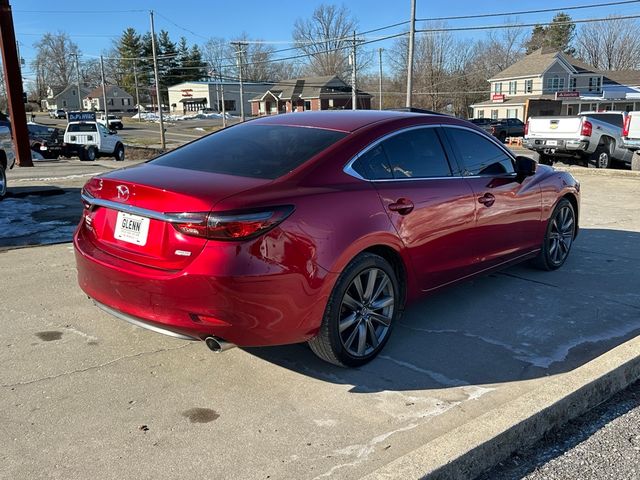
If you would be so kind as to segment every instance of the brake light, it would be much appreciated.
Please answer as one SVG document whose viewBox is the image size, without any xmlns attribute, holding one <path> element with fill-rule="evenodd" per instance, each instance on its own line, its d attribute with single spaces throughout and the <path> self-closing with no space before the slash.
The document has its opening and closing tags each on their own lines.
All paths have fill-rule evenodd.
<svg viewBox="0 0 640 480">
<path fill-rule="evenodd" d="M 168 214 L 176 219 L 172 223 L 175 229 L 186 235 L 216 240 L 243 240 L 250 239 L 265 233 L 278 225 L 292 213 L 294 208 L 290 206 L 280 206 L 257 211 L 194 213 Z"/>
<path fill-rule="evenodd" d="M 630 123 L 631 119 L 631 115 L 627 115 L 625 118 L 622 134 L 623 137 L 628 137 L 629 133 Z"/>
<path fill-rule="evenodd" d="M 592 133 L 592 123 L 584 119 L 582 124 L 581 131 L 581 136 L 591 137 Z"/>
<path fill-rule="evenodd" d="M 497 129 L 493 126 L 491 126 L 490 129 L 492 135 L 495 134 L 496 130 Z"/>
<path fill-rule="evenodd" d="M 527 120 L 526 124 L 525 122 L 524 130 L 524 134 L 525 136 L 528 135 L 529 125 L 529 120 Z"/>
</svg>

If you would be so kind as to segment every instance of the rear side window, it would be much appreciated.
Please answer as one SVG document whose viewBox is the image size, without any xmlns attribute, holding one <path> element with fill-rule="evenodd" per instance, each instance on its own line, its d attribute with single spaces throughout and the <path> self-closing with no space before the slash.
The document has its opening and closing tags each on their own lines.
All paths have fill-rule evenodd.
<svg viewBox="0 0 640 480">
<path fill-rule="evenodd" d="M 362 155 L 353 163 L 352 168 L 361 176 L 366 179 L 372 180 L 389 179 L 393 178 L 388 160 L 381 144 L 378 144 L 376 147 L 372 148 Z"/>
<path fill-rule="evenodd" d="M 422 178 L 445 177 L 451 176 L 451 169 L 437 134 L 434 128 L 420 128 L 401 133 L 390 138 L 382 143 L 390 164 L 393 176 L 397 179 L 408 178 Z"/>
<path fill-rule="evenodd" d="M 174 150 L 150 162 L 154 164 L 199 171 L 266 179 L 275 179 L 291 171 L 330 146 L 345 137 L 347 133 L 316 128 L 285 126 L 243 124 L 219 131 Z"/>
<path fill-rule="evenodd" d="M 94 124 L 70 124 L 68 127 L 68 132 L 76 133 L 77 132 L 96 132 L 96 125 Z"/>
<path fill-rule="evenodd" d="M 623 127 L 623 116 L 619 114 L 609 114 L 604 113 L 600 114 L 589 114 L 585 116 L 591 117 L 621 128 Z"/>
<path fill-rule="evenodd" d="M 453 147 L 458 153 L 459 159 L 464 176 L 491 175 L 495 175 L 510 174 L 515 172 L 512 160 L 504 151 L 488 139 L 474 132 L 467 130 L 455 128 L 445 127 L 445 130 Z"/>
</svg>

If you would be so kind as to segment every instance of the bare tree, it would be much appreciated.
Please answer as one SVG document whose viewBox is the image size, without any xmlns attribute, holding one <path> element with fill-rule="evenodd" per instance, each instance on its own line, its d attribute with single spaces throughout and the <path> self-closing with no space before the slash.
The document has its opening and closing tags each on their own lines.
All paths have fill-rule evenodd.
<svg viewBox="0 0 640 480">
<path fill-rule="evenodd" d="M 640 68 L 640 38 L 637 34 L 639 23 L 632 19 L 625 19 L 612 17 L 608 21 L 588 24 L 583 25 L 576 36 L 577 55 L 584 61 L 598 69 L 609 70 L 624 70 Z"/>
<path fill-rule="evenodd" d="M 31 65 L 35 71 L 38 67 L 43 70 L 45 83 L 49 86 L 55 86 L 66 87 L 73 81 L 75 69 L 75 59 L 74 55 L 79 53 L 79 48 L 70 38 L 65 32 L 60 32 L 56 34 L 46 33 L 39 42 L 35 42 L 36 56 Z"/>
<path fill-rule="evenodd" d="M 292 36 L 299 51 L 309 56 L 306 70 L 309 74 L 318 75 L 337 75 L 345 79 L 351 70 L 348 59 L 352 44 L 352 36 L 357 27 L 357 23 L 345 6 L 337 7 L 333 5 L 322 4 L 314 10 L 311 19 L 299 19 L 295 22 Z"/>
<path fill-rule="evenodd" d="M 206 43 L 202 45 L 203 59 L 207 64 L 210 71 L 210 75 L 220 75 L 225 65 L 232 64 L 234 59 L 234 53 L 228 42 L 224 39 L 219 37 L 215 37 L 209 39 Z"/>
</svg>

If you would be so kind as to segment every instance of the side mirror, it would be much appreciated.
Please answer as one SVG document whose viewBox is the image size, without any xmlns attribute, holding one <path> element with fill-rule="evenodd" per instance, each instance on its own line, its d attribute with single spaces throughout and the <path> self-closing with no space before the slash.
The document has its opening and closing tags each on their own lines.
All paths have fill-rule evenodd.
<svg viewBox="0 0 640 480">
<path fill-rule="evenodd" d="M 520 156 L 516 156 L 516 173 L 518 178 L 523 180 L 527 177 L 535 174 L 537 166 L 537 162 L 530 157 Z"/>
</svg>

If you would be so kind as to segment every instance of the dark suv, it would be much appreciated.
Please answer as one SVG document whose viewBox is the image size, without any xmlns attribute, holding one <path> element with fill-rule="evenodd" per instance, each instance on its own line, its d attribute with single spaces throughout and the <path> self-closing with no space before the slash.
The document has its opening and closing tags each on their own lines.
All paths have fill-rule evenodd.
<svg viewBox="0 0 640 480">
<path fill-rule="evenodd" d="M 509 118 L 505 119 L 500 119 L 491 123 L 490 128 L 488 132 L 504 143 L 507 137 L 523 137 L 525 132 L 525 124 L 517 118 Z"/>
<path fill-rule="evenodd" d="M 64 149 L 63 138 L 63 132 L 57 128 L 34 123 L 27 124 L 31 149 L 39 153 L 46 159 L 56 159 L 62 154 Z"/>
</svg>

